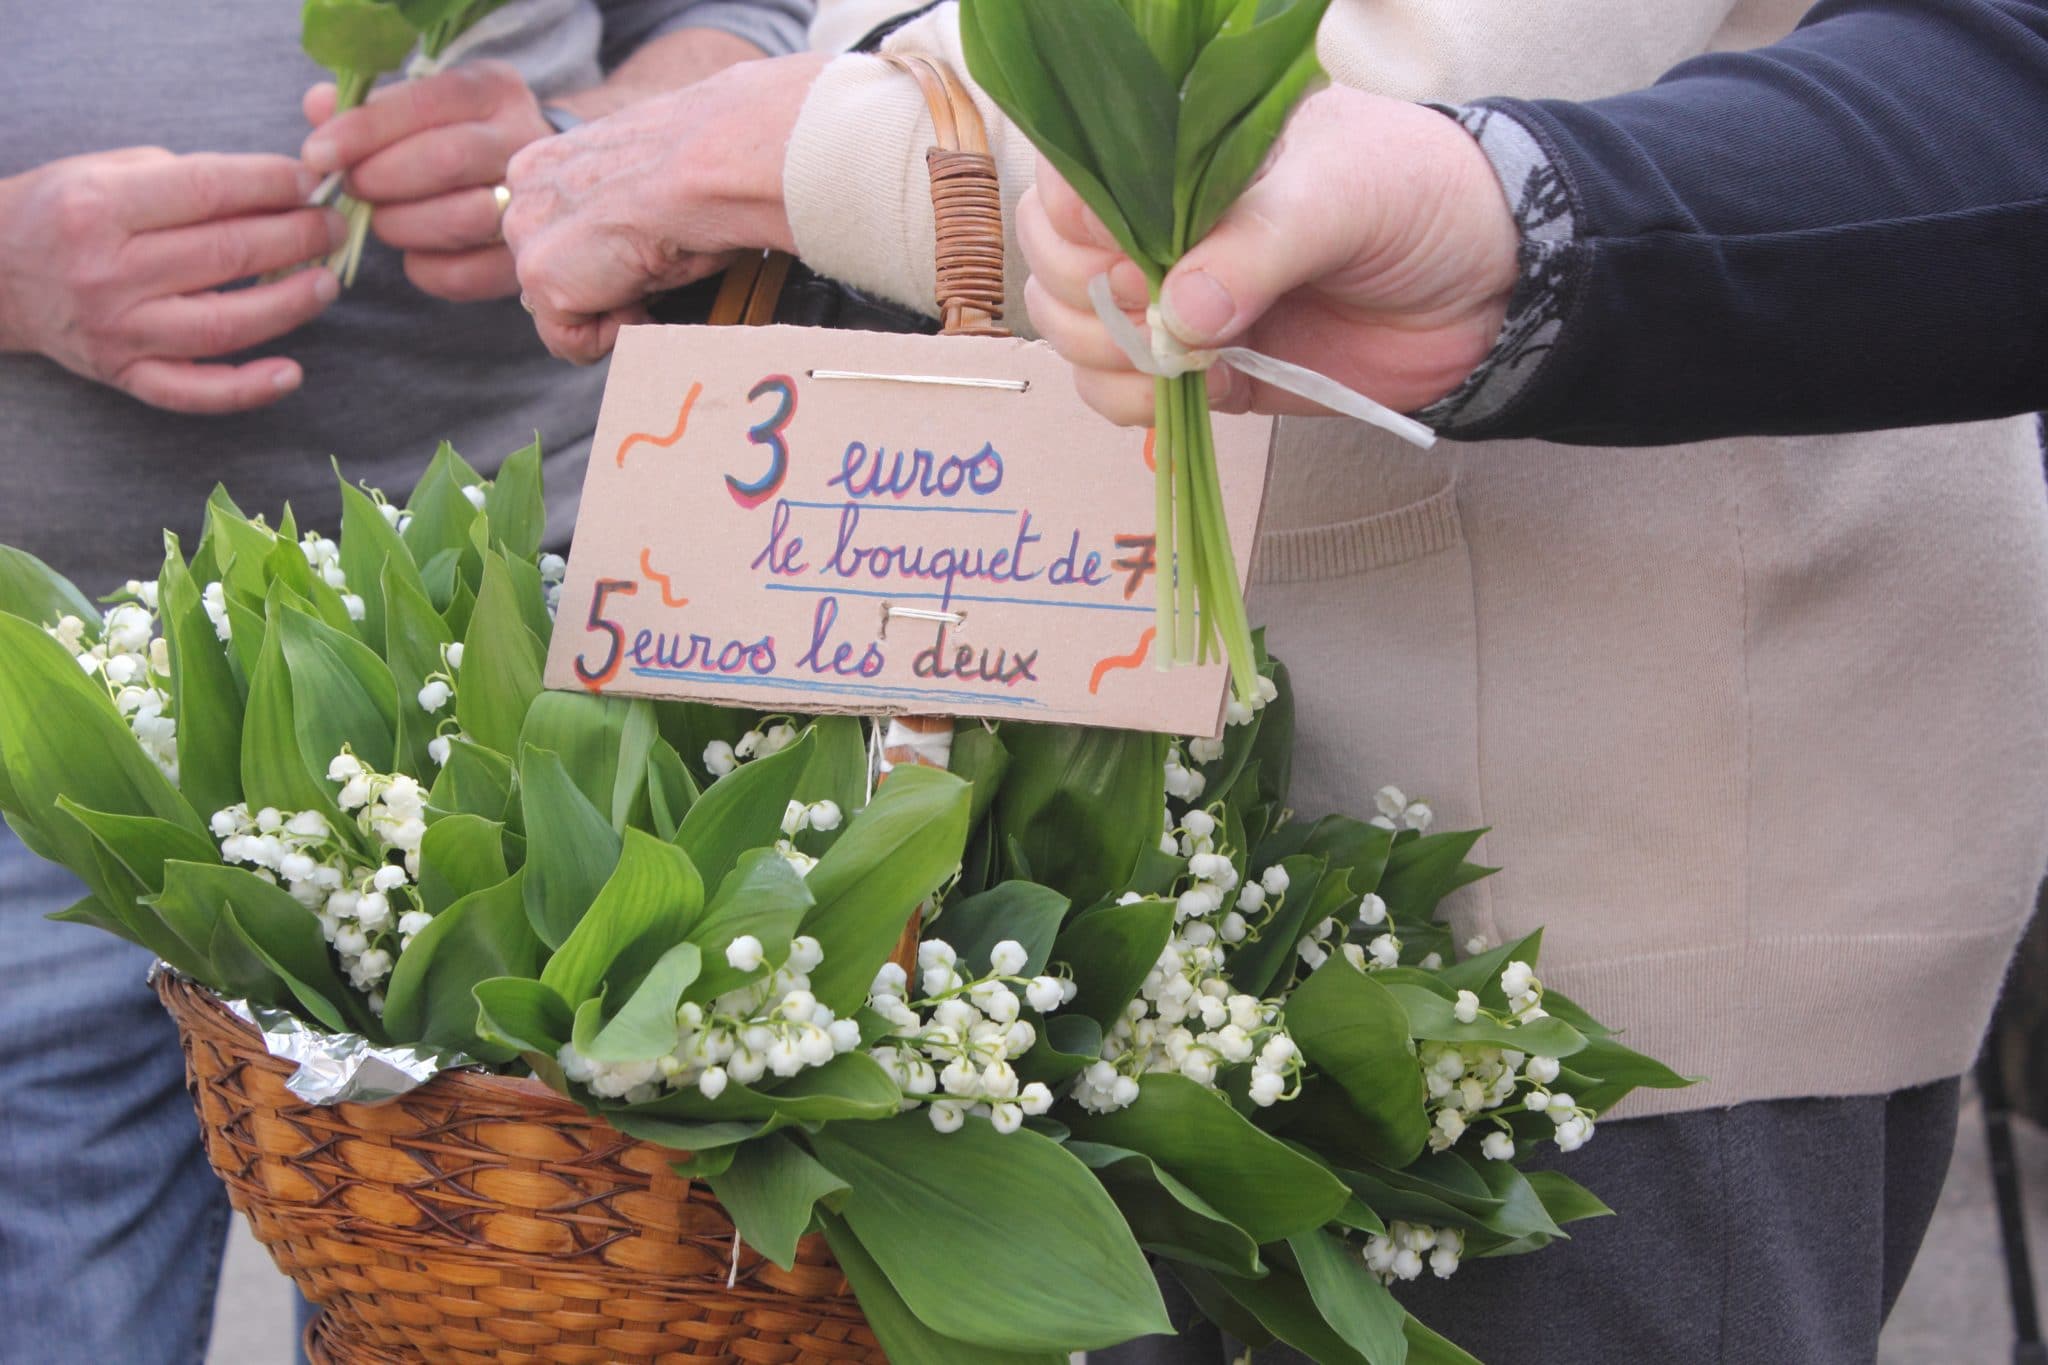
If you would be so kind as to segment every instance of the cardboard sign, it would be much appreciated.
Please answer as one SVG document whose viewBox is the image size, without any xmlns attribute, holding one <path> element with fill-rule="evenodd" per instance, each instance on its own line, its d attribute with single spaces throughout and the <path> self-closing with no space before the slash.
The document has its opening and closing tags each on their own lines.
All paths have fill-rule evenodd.
<svg viewBox="0 0 2048 1365">
<path fill-rule="evenodd" d="M 604 397 L 545 681 L 550 687 L 698 700 L 770 711 L 972 715 L 1207 735 L 1220 731 L 1224 666 L 1153 667 L 1154 483 L 1147 432 L 1114 427 L 1078 401 L 1067 365 L 1045 344 L 1012 339 L 905 336 L 779 327 L 632 327 L 621 332 Z M 1263 417 L 1217 419 L 1218 465 L 1241 578 L 1255 538 L 1274 423 Z"/>
</svg>

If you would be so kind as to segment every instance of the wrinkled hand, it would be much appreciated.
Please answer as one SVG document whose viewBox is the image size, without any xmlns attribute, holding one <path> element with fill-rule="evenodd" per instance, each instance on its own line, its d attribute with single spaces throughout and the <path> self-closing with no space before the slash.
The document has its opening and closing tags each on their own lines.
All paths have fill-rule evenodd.
<svg viewBox="0 0 2048 1365">
<path fill-rule="evenodd" d="M 1193 349 L 1236 343 L 1322 373 L 1401 412 L 1423 407 L 1455 389 L 1491 349 L 1500 331 L 1517 272 L 1518 233 L 1498 181 L 1474 140 L 1449 118 L 1421 107 L 1334 86 L 1302 103 L 1260 176 L 1206 238 L 1189 251 L 1166 278 L 1160 306 L 1168 330 Z M 1019 236 L 1031 272 L 1025 297 L 1033 324 L 1076 368 L 1076 385 L 1085 401 L 1116 422 L 1142 426 L 1152 418 L 1153 380 L 1135 370 L 1097 319 L 1087 293 L 1090 279 L 1107 271 L 1113 297 L 1136 321 L 1144 320 L 1148 282 L 1070 187 L 1042 162 L 1037 183 L 1019 206 Z M 1208 372 L 1212 405 L 1221 410 L 1313 414 L 1324 410 L 1218 364 Z"/>
<path fill-rule="evenodd" d="M 517 292 L 511 253 L 504 245 L 493 187 L 505 181 L 509 160 L 522 148 L 554 133 L 518 71 L 503 62 L 479 61 L 375 90 L 363 105 L 335 118 L 333 84 L 322 83 L 309 90 L 303 103 L 306 116 L 315 127 L 301 150 L 307 165 L 320 174 L 345 169 L 348 194 L 373 206 L 371 229 L 386 244 L 404 253 L 405 275 L 424 292 L 457 302 L 499 298 Z"/>
<path fill-rule="evenodd" d="M 331 251 L 342 239 L 340 215 L 303 206 L 315 179 L 290 158 L 268 155 L 175 155 L 160 148 L 134 148 L 60 159 L 0 183 L 0 350 L 39 352 L 81 376 L 113 386 L 152 406 L 188 413 L 223 413 L 263 406 L 299 388 L 304 374 L 296 361 L 274 356 L 233 365 L 197 363 L 272 341 L 315 317 L 337 295 L 338 283 L 325 269 L 303 270 L 282 279 L 222 293 L 224 285 L 297 265 Z"/>
<path fill-rule="evenodd" d="M 589 364 L 610 353 L 619 326 L 646 320 L 642 302 L 649 295 L 708 277 L 742 249 L 793 249 L 780 186 L 785 147 L 806 93 L 826 57 L 800 55 L 739 64 L 688 87 L 655 97 L 521 152 L 514 160 L 507 180 L 513 195 L 502 226 L 516 257 L 519 286 L 545 344 L 559 357 Z"/>
</svg>

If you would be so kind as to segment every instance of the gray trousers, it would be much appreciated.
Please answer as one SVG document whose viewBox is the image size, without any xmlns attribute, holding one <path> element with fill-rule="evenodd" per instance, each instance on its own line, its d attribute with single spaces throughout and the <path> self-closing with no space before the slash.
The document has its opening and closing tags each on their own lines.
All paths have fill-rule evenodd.
<svg viewBox="0 0 2048 1365">
<path fill-rule="evenodd" d="M 1429 1277 L 1397 1287 L 1397 1296 L 1416 1316 L 1492 1365 L 1871 1365 L 1881 1327 L 1904 1283 L 1938 1200 L 1954 1143 L 1959 1083 L 1953 1079 L 1884 1096 L 1759 1102 L 1723 1109 L 1605 1124 L 1582 1152 L 1546 1162 L 1594 1189 L 1619 1215 L 1572 1225 L 1573 1239 L 1532 1255 L 1468 1261 L 1446 1282 Z M 1176 1285 L 1165 1283 L 1173 1319 L 1190 1324 L 1178 1339 L 1155 1337 L 1089 1355 L 1091 1365 L 1221 1365 L 1241 1350 L 1199 1319 Z M 1260 1365 L 1295 1365 L 1308 1357 L 1276 1345 L 1253 1356 Z"/>
</svg>

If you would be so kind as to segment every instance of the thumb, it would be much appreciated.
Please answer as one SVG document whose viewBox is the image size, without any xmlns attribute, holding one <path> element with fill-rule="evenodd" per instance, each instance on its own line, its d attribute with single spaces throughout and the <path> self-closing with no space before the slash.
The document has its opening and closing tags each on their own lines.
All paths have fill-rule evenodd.
<svg viewBox="0 0 2048 1365">
<path fill-rule="evenodd" d="M 1346 209 L 1347 196 L 1331 184 L 1333 168 L 1343 163 L 1319 156 L 1318 139 L 1291 127 L 1265 174 L 1253 183 L 1216 225 L 1170 271 L 1160 294 L 1162 322 L 1184 344 L 1201 348 L 1230 342 L 1246 331 L 1285 294 L 1334 272 L 1356 257 L 1365 245 L 1364 215 Z"/>
</svg>

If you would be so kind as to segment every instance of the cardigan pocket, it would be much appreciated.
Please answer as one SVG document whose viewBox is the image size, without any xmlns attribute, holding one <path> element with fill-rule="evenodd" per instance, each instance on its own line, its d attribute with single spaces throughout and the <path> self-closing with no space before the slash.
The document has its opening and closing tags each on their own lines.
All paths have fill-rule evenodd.
<svg viewBox="0 0 2048 1365">
<path fill-rule="evenodd" d="M 1466 829 L 1485 824 L 1481 788 L 1476 618 L 1471 563 L 1452 482 L 1420 501 L 1360 519 L 1271 533 L 1257 544 L 1250 577 L 1252 617 L 1264 624 L 1268 646 L 1288 667 L 1295 695 L 1297 736 L 1291 803 L 1306 818 L 1334 812 L 1370 817 L 1376 790 L 1387 784 L 1432 803 L 1436 829 Z M 1499 942 L 1483 882 L 1445 901 L 1459 944 L 1475 934 Z"/>
</svg>

